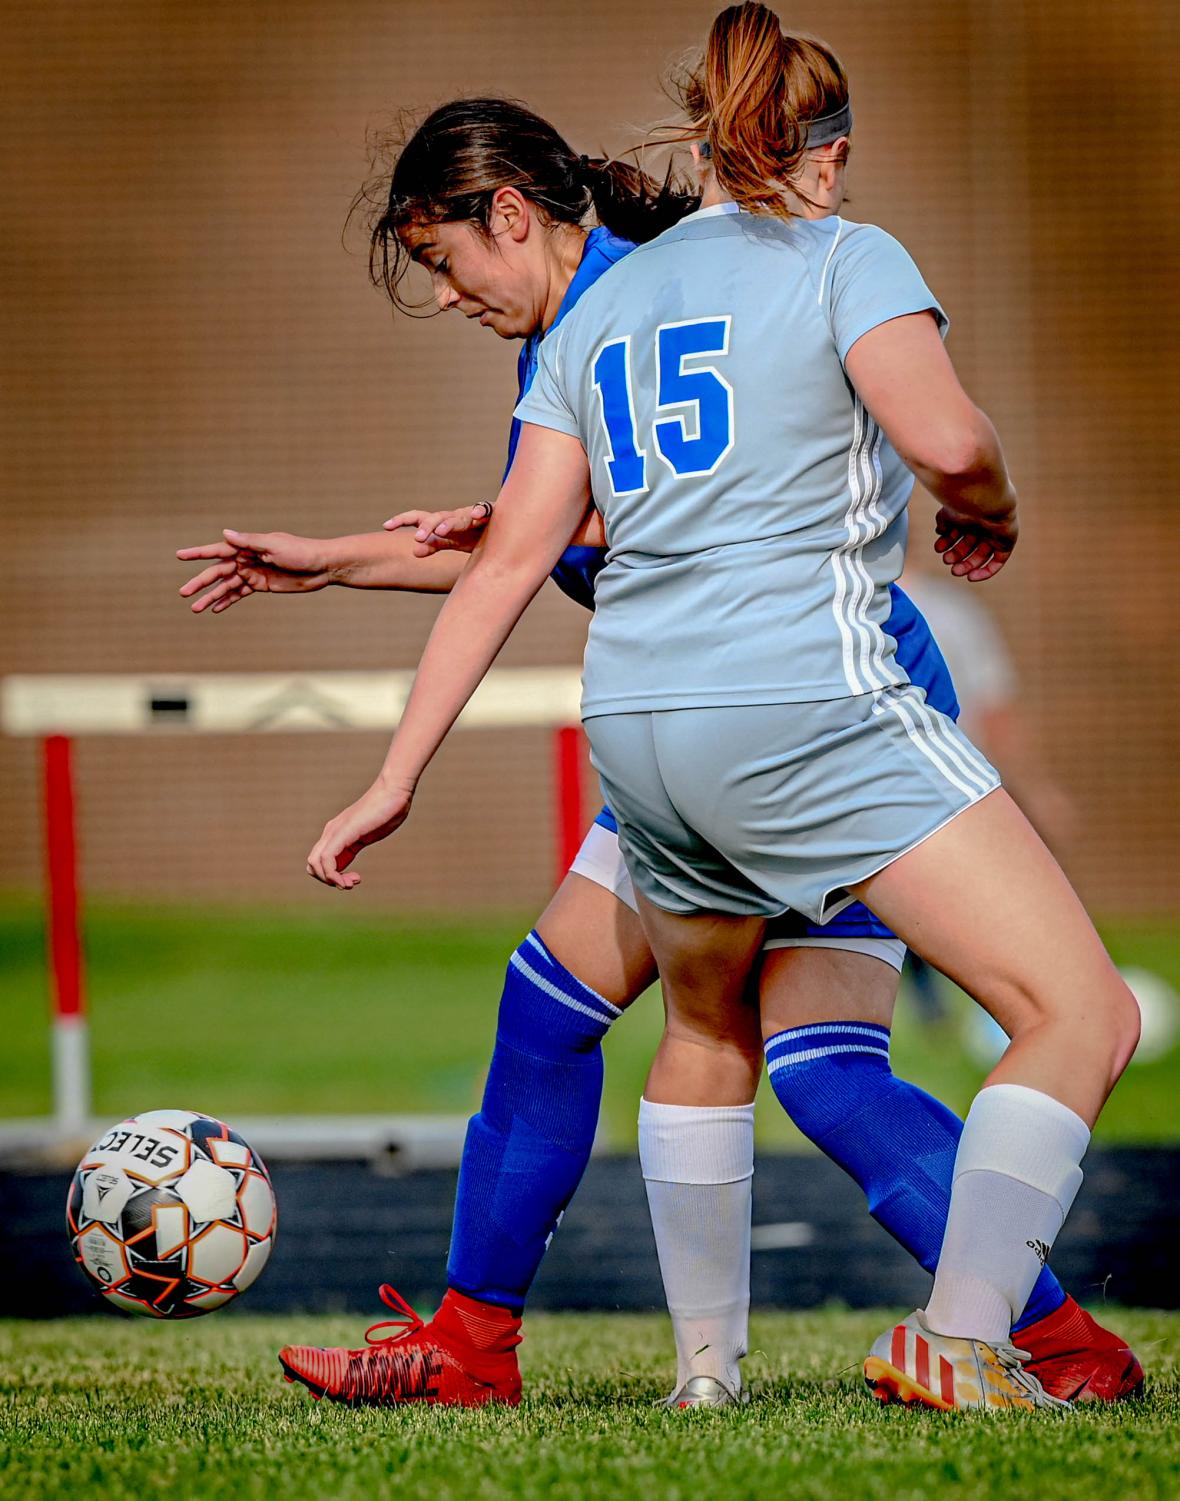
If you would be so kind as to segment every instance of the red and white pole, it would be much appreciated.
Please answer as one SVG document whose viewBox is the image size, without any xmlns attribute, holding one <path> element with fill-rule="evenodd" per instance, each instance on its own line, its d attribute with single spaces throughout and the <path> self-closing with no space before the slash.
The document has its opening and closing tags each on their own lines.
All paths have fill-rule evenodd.
<svg viewBox="0 0 1180 1501">
<path fill-rule="evenodd" d="M 559 727 L 554 733 L 557 845 L 556 885 L 563 880 L 579 850 L 586 832 L 584 822 L 582 731 L 578 726 Z"/>
<path fill-rule="evenodd" d="M 48 940 L 51 976 L 53 1093 L 55 1122 L 63 1135 L 84 1129 L 92 1111 L 88 1032 L 85 1007 L 79 911 L 77 847 L 71 740 L 63 735 L 49 735 L 43 743 L 45 818 L 48 894 Z"/>
</svg>

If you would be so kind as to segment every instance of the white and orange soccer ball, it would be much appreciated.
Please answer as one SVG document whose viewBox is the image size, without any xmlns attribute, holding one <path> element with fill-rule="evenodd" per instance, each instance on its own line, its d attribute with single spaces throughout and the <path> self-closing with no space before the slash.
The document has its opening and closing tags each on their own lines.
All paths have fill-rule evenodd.
<svg viewBox="0 0 1180 1501">
<path fill-rule="evenodd" d="M 271 1254 L 277 1226 L 275 1199 L 266 1166 L 240 1135 L 221 1122 L 186 1110 L 155 1110 L 124 1121 L 105 1132 L 84 1156 L 71 1181 L 67 1204 L 67 1222 L 75 1260 L 107 1302 L 126 1311 L 163 1319 L 189 1318 L 221 1308 L 247 1289 L 258 1277 Z"/>
</svg>

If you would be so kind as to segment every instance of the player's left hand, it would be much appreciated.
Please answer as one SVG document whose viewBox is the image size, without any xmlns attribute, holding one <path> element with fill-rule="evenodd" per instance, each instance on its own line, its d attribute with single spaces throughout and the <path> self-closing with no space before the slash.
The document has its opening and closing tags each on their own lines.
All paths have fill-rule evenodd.
<svg viewBox="0 0 1180 1501">
<path fill-rule="evenodd" d="M 384 529 L 392 531 L 402 527 L 415 527 L 414 556 L 427 557 L 441 550 L 473 551 L 478 545 L 493 511 L 493 502 L 481 501 L 472 506 L 440 511 L 412 510 L 400 513 L 383 523 Z"/>
<path fill-rule="evenodd" d="M 327 824 L 307 859 L 307 873 L 324 884 L 343 890 L 351 890 L 360 883 L 361 877 L 354 872 L 344 873 L 362 849 L 385 838 L 399 828 L 409 814 L 414 789 L 405 785 L 390 786 L 379 779 L 364 795 Z"/>
<path fill-rule="evenodd" d="M 955 577 L 964 577 L 970 582 L 979 582 L 991 578 L 1003 568 L 1016 545 L 1018 534 L 1018 525 L 1014 510 L 1009 516 L 988 521 L 975 517 L 968 518 L 945 506 L 938 511 L 935 521 L 936 537 L 934 548 Z"/>
</svg>

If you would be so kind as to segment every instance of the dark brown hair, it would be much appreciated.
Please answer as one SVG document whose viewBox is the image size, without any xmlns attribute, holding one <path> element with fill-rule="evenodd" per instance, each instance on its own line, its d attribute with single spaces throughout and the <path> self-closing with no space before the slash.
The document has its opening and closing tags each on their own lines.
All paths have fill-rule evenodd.
<svg viewBox="0 0 1180 1501">
<path fill-rule="evenodd" d="M 396 146 L 378 148 L 377 171 L 355 199 L 352 212 L 368 213 L 370 275 L 375 285 L 385 290 L 396 307 L 412 311 L 399 290 L 410 260 L 400 235 L 410 225 L 466 221 L 487 232 L 494 193 L 505 187 L 517 188 L 550 224 L 582 225 L 593 211 L 598 222 L 620 237 L 638 242 L 650 240 L 698 206 L 700 196 L 669 174 L 659 183 L 632 163 L 578 155 L 550 123 L 517 101 L 492 97 L 458 98 L 432 111 Z"/>
<path fill-rule="evenodd" d="M 764 4 L 748 3 L 727 7 L 713 22 L 702 58 L 672 83 L 691 124 L 681 139 L 703 139 L 708 145 L 718 183 L 738 204 L 752 212 L 790 218 L 785 190 L 803 162 L 808 123 L 843 108 L 849 100 L 848 81 L 839 59 L 824 42 L 801 33 L 783 32 L 778 16 Z"/>
</svg>

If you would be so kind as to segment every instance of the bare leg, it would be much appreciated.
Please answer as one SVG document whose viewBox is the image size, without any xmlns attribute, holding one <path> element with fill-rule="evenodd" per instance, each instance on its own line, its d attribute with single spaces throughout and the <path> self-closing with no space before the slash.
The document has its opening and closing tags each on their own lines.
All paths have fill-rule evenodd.
<svg viewBox="0 0 1180 1501">
<path fill-rule="evenodd" d="M 619 1009 L 625 1009 L 657 979 L 656 966 L 640 919 L 625 903 L 599 884 L 573 872 L 566 876 L 535 925 L 538 935 L 563 966 Z"/>
<path fill-rule="evenodd" d="M 755 990 L 747 982 L 758 957 L 765 926 L 761 919 L 705 914 L 686 917 L 666 912 L 640 897 L 643 924 L 660 970 L 666 1017 L 665 1031 L 648 1077 L 644 1097 L 650 1101 L 691 1105 L 741 1105 L 752 1101 L 761 1069 L 761 1053 Z"/>
<path fill-rule="evenodd" d="M 764 956 L 761 985 L 764 1036 L 773 1040 L 767 1050 L 770 1081 L 777 1097 L 795 1124 L 863 1188 L 873 1217 L 928 1271 L 935 1271 L 943 1242 L 962 1121 L 939 1101 L 893 1072 L 887 1054 L 898 976 L 891 965 L 863 954 L 807 947 L 771 951 Z M 1020 1326 L 1035 1323 L 1060 1307 L 1066 1295 L 1046 1266 L 1020 1316 Z"/>
<path fill-rule="evenodd" d="M 753 1155 L 753 1100 L 762 1066 L 755 1001 L 742 999 L 726 1026 L 707 1033 L 675 1022 L 660 1051 L 658 1095 L 649 1093 L 640 1106 L 640 1155 L 677 1349 L 677 1400 L 712 1400 L 736 1393 L 741 1384 L 740 1361 L 747 1348 Z M 622 1009 L 655 978 L 655 966 L 640 919 L 601 886 L 570 874 L 538 924 L 538 935 L 566 967 Z"/>
<path fill-rule="evenodd" d="M 741 1386 L 741 1362 L 748 1345 L 751 1197 L 754 1097 L 762 1065 L 756 1002 L 748 977 L 762 937 L 762 923 L 709 917 L 678 919 L 646 905 L 644 913 L 661 965 L 667 1024 L 640 1108 L 640 1156 L 677 1352 L 677 1376 L 672 1405 L 709 1405 L 732 1400 Z"/>
<path fill-rule="evenodd" d="M 971 994 L 1002 1026 L 1013 1041 L 987 1082 L 1023 1084 L 1053 1096 L 1091 1125 L 1134 1050 L 1138 1037 L 1138 1007 L 1105 951 L 1075 893 L 1035 831 L 1005 791 L 996 790 L 923 843 L 854 889 L 856 894 L 912 947 Z"/>
<path fill-rule="evenodd" d="M 1026 1302 L 1082 1180 L 1080 1163 L 1089 1141 L 1089 1129 L 1132 1053 L 1138 1037 L 1138 1010 L 1056 862 L 1006 793 L 998 789 L 857 889 L 856 893 L 917 951 L 961 984 L 995 1017 L 1013 1041 L 969 1111 L 957 1154 L 946 1230 L 925 1325 L 941 1336 L 1003 1342 Z M 890 1335 L 873 1347 L 877 1362 Z"/>
<path fill-rule="evenodd" d="M 789 1028 L 836 1021 L 860 1021 L 890 1027 L 899 984 L 898 972 L 886 962 L 862 953 L 808 946 L 769 950 L 763 957 L 760 975 L 761 1030 L 764 1039 Z"/>
</svg>

